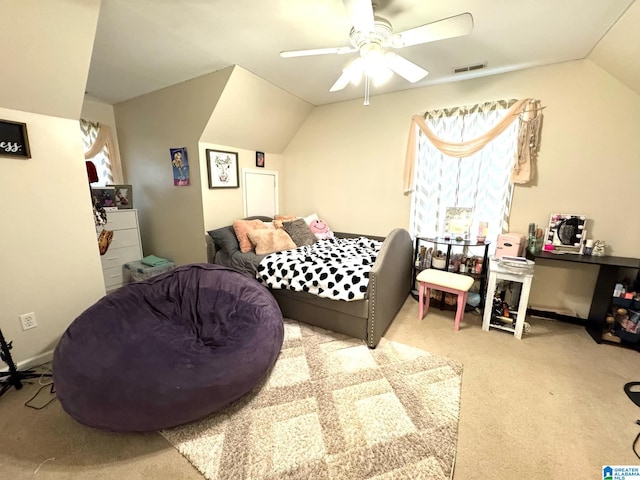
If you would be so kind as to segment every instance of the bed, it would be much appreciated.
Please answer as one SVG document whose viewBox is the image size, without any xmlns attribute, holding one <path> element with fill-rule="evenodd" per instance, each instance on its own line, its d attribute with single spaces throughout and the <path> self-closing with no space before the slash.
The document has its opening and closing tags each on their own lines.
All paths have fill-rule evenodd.
<svg viewBox="0 0 640 480">
<path fill-rule="evenodd" d="M 384 237 L 338 232 L 333 232 L 337 238 L 357 238 L 362 236 L 383 242 L 369 273 L 369 283 L 363 299 L 351 301 L 337 300 L 324 298 L 302 291 L 295 291 L 270 288 L 285 317 L 361 339 L 370 348 L 375 348 L 410 293 L 413 247 L 409 234 L 405 229 L 397 228 Z M 208 261 L 229 267 L 255 278 L 257 266 L 264 257 L 253 252 L 242 253 L 238 250 L 234 251 L 234 230 L 232 224 L 208 232 L 207 243 Z M 247 217 L 266 222 L 272 221 L 270 217 Z"/>
</svg>

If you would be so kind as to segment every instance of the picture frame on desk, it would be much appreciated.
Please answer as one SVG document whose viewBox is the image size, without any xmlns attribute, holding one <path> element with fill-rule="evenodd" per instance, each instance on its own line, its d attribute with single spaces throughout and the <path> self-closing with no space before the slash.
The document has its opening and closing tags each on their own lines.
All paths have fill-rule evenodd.
<svg viewBox="0 0 640 480">
<path fill-rule="evenodd" d="M 128 184 L 115 184 L 113 185 L 108 185 L 108 187 L 113 187 L 115 190 L 115 206 L 119 209 L 133 209 L 133 190 L 132 185 Z"/>
</svg>

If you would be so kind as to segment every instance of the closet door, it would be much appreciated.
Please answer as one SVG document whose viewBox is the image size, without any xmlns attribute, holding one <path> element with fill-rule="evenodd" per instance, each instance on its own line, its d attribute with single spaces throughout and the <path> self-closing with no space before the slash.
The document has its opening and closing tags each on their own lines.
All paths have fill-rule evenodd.
<svg viewBox="0 0 640 480">
<path fill-rule="evenodd" d="M 278 213 L 278 173 L 275 171 L 270 171 L 243 169 L 244 209 L 244 215 L 249 216 L 262 215 L 272 217 Z"/>
</svg>

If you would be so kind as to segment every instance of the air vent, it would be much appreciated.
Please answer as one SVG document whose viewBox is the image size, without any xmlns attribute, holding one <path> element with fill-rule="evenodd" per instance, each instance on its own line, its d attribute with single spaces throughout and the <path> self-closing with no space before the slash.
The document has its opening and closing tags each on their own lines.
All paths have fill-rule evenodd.
<svg viewBox="0 0 640 480">
<path fill-rule="evenodd" d="M 487 64 L 487 62 L 483 63 L 472 65 L 462 67 L 458 67 L 453 69 L 453 73 L 456 74 L 462 73 L 469 72 L 486 68 Z"/>
</svg>

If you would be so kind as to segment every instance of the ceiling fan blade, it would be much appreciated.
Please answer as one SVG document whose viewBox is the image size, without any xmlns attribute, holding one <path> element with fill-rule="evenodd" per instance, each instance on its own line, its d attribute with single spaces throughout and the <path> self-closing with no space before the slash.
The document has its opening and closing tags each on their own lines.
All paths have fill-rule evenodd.
<svg viewBox="0 0 640 480">
<path fill-rule="evenodd" d="M 344 4 L 355 30 L 361 32 L 372 32 L 374 29 L 374 14 L 371 0 L 343 0 Z"/>
<path fill-rule="evenodd" d="M 358 57 L 346 67 L 343 70 L 342 74 L 330 89 L 329 91 L 332 92 L 338 91 L 343 89 L 347 86 L 349 82 L 356 84 L 358 83 L 362 75 L 362 65 L 363 61 L 361 57 Z"/>
<path fill-rule="evenodd" d="M 329 90 L 330 92 L 334 92 L 342 90 L 347 86 L 350 81 L 350 77 L 349 73 L 345 70 Z"/>
<path fill-rule="evenodd" d="M 457 15 L 394 34 L 389 39 L 387 43 L 394 48 L 399 48 L 467 35 L 473 30 L 473 17 L 469 12 Z"/>
<path fill-rule="evenodd" d="M 304 50 L 284 51 L 280 52 L 280 56 L 284 58 L 307 56 L 330 54 L 339 54 L 339 55 L 356 52 L 357 49 L 350 47 L 332 47 L 326 48 Z"/>
<path fill-rule="evenodd" d="M 386 66 L 394 72 L 412 83 L 414 83 L 422 79 L 428 75 L 428 71 L 403 57 L 392 52 L 388 52 L 385 56 Z"/>
</svg>

